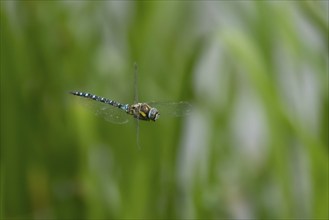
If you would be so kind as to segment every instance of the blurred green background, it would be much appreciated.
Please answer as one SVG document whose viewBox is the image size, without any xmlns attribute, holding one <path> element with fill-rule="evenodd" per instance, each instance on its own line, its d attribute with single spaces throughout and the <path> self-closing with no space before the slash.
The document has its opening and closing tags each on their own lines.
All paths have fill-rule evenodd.
<svg viewBox="0 0 329 220">
<path fill-rule="evenodd" d="M 1 1 L 1 168 L 0 219 L 125 219 L 129 218 L 154 219 L 217 219 L 294 218 L 301 219 L 328 218 L 328 5 L 327 1 L 102 1 Z M 193 104 L 193 114 L 183 118 L 160 118 L 156 123 L 140 122 L 140 151 L 136 145 L 136 133 L 134 121 L 124 125 L 111 124 L 89 112 L 68 91 L 79 90 L 103 96 L 125 103 L 133 103 L 133 62 L 139 64 L 139 101 L 174 101 L 187 100 Z"/>
</svg>

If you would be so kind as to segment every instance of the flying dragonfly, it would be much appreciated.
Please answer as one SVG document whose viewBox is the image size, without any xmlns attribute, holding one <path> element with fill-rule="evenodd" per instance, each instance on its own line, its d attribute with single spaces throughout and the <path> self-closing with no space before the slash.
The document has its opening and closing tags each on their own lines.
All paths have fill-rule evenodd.
<svg viewBox="0 0 329 220">
<path fill-rule="evenodd" d="M 167 116 L 179 117 L 187 115 L 191 112 L 191 105 L 187 102 L 183 101 L 179 102 L 138 102 L 138 70 L 136 62 L 134 68 L 134 104 L 123 104 L 114 100 L 103 97 L 89 93 L 85 92 L 75 91 L 69 92 L 73 95 L 89 100 L 88 105 L 92 108 L 96 115 L 103 117 L 106 120 L 112 123 L 121 124 L 127 123 L 131 117 L 136 119 L 137 145 L 139 145 L 139 121 L 151 121 L 156 122 L 160 117 L 160 115 Z"/>
</svg>

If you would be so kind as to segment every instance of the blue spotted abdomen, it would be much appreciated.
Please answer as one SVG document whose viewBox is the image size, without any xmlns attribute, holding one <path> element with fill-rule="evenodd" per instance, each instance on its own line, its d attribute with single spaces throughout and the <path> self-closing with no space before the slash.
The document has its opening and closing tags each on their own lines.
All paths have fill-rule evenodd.
<svg viewBox="0 0 329 220">
<path fill-rule="evenodd" d="M 102 102 L 106 104 L 108 104 L 121 109 L 127 112 L 128 112 L 129 106 L 128 104 L 122 104 L 113 100 L 112 100 L 102 97 L 89 93 L 82 92 L 76 91 L 72 91 L 74 92 L 70 92 L 71 94 L 85 98 L 91 99 L 97 101 Z"/>
</svg>

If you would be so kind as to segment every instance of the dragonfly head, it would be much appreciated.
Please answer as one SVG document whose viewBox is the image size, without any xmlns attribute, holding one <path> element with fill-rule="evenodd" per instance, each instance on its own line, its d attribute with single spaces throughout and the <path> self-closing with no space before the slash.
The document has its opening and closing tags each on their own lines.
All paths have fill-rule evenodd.
<svg viewBox="0 0 329 220">
<path fill-rule="evenodd" d="M 148 114 L 148 118 L 151 120 L 156 121 L 160 116 L 160 115 L 157 109 L 155 108 L 151 108 Z"/>
</svg>

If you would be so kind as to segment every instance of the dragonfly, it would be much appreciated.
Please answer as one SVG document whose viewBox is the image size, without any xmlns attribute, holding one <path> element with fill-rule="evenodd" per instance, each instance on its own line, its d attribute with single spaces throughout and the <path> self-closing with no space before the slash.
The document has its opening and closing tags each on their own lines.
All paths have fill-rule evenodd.
<svg viewBox="0 0 329 220">
<path fill-rule="evenodd" d="M 138 68 L 136 62 L 134 65 L 134 104 L 123 104 L 117 101 L 86 92 L 75 91 L 71 91 L 70 94 L 88 100 L 88 106 L 92 108 L 96 115 L 100 116 L 106 120 L 112 123 L 119 124 L 123 124 L 128 122 L 132 118 L 136 119 L 137 145 L 139 145 L 139 121 L 151 121 L 156 122 L 160 117 L 160 115 L 167 116 L 176 117 L 180 117 L 188 115 L 191 111 L 192 107 L 190 103 L 185 101 L 175 102 L 139 102 L 138 97 Z"/>
</svg>

